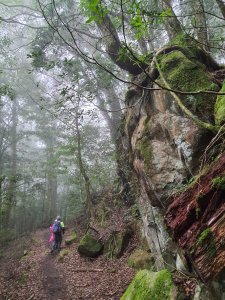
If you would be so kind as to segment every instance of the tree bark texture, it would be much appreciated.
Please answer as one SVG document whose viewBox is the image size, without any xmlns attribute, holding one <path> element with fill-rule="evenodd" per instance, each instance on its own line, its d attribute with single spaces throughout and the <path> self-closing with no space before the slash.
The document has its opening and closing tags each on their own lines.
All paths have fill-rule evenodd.
<svg viewBox="0 0 225 300">
<path fill-rule="evenodd" d="M 225 175 L 225 153 L 212 165 L 208 168 L 208 172 L 203 175 L 187 190 L 174 198 L 165 215 L 165 221 L 172 232 L 175 240 L 183 251 L 184 255 L 202 281 L 206 283 L 211 281 L 214 278 L 224 269 L 225 253 L 225 185 L 224 181 Z"/>
<path fill-rule="evenodd" d="M 217 3 L 224 18 L 225 18 L 225 4 L 223 0 L 216 0 Z"/>
</svg>

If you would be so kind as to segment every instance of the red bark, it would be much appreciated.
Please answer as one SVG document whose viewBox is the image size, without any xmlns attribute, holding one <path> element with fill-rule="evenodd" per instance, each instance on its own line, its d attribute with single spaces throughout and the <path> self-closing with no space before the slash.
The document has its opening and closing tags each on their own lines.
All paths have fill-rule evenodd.
<svg viewBox="0 0 225 300">
<path fill-rule="evenodd" d="M 178 196 L 174 198 L 166 213 L 165 220 L 168 226 L 171 230 L 174 238 L 198 275 L 204 282 L 208 282 L 221 272 L 225 265 L 225 192 L 225 183 L 215 185 L 213 180 L 217 177 L 222 179 L 225 175 L 225 154 L 223 154 L 192 186 Z"/>
</svg>

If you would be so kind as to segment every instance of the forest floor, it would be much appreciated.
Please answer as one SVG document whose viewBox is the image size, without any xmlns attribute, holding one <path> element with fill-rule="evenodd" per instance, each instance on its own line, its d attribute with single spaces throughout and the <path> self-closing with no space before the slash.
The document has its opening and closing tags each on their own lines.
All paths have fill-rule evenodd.
<svg viewBox="0 0 225 300">
<path fill-rule="evenodd" d="M 63 242 L 61 254 L 50 254 L 48 243 L 49 231 L 46 229 L 36 231 L 32 237 L 32 241 L 29 246 L 27 253 L 18 259 L 7 259 L 2 258 L 0 262 L 1 266 L 0 275 L 0 300 L 72 300 L 82 299 L 97 300 L 118 300 L 121 296 L 132 279 L 134 275 L 134 271 L 128 267 L 127 263 L 128 251 L 119 259 L 110 260 L 105 258 L 103 255 L 95 259 L 91 259 L 80 256 L 77 250 L 78 242 L 66 247 Z M 64 241 L 70 234 L 69 229 L 65 234 Z"/>
</svg>

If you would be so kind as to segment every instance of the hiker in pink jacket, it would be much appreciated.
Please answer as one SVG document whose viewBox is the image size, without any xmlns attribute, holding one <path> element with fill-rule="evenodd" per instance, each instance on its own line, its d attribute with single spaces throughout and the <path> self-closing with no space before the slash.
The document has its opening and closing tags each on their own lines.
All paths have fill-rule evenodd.
<svg viewBox="0 0 225 300">
<path fill-rule="evenodd" d="M 50 226 L 49 230 L 50 228 L 50 232 L 51 234 L 48 242 L 51 249 L 52 249 L 54 240 L 54 236 L 53 229 L 52 230 L 53 225 L 51 226 Z"/>
</svg>

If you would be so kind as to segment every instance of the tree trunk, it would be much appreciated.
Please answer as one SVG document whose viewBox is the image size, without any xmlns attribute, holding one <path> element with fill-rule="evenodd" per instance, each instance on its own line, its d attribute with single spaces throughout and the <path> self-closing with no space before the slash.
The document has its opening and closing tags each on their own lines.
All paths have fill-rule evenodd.
<svg viewBox="0 0 225 300">
<path fill-rule="evenodd" d="M 201 43 L 202 48 L 206 51 L 210 51 L 210 48 L 208 38 L 208 33 L 206 19 L 204 9 L 204 5 L 202 0 L 198 0 L 196 1 L 192 1 L 192 6 L 193 12 L 195 15 L 195 22 L 197 37 L 198 41 Z"/>
<path fill-rule="evenodd" d="M 164 22 L 166 29 L 167 32 L 170 40 L 174 39 L 177 35 L 183 33 L 183 31 L 180 23 L 175 14 L 171 5 L 170 0 L 163 0 L 159 1 L 163 3 L 161 3 L 163 9 L 167 9 L 170 12 L 171 16 L 165 17 Z"/>
<path fill-rule="evenodd" d="M 223 0 L 216 0 L 217 3 L 224 18 L 225 18 L 225 4 Z"/>
<path fill-rule="evenodd" d="M 7 210 L 5 214 L 4 220 L 5 222 L 5 226 L 8 227 L 9 225 L 10 214 L 13 206 L 15 206 L 16 202 L 16 191 L 17 171 L 17 131 L 18 117 L 17 112 L 18 108 L 18 104 L 16 99 L 12 99 L 12 117 L 11 138 L 11 163 L 9 181 L 9 185 L 7 193 Z"/>
<path fill-rule="evenodd" d="M 47 151 L 47 192 L 46 192 L 48 208 L 47 217 L 48 220 L 50 220 L 56 215 L 57 211 L 57 179 L 56 166 L 54 160 L 54 146 L 55 142 L 52 134 L 52 136 L 49 135 L 47 141 L 46 139 Z"/>
<path fill-rule="evenodd" d="M 144 63 L 140 63 L 131 52 L 133 50 L 130 50 L 123 46 L 122 45 L 119 38 L 118 34 L 109 16 L 110 15 L 106 15 L 102 17 L 100 21 L 96 21 L 96 23 L 98 27 L 102 34 L 103 40 L 106 46 L 106 49 L 107 53 L 114 63 L 120 68 L 128 72 L 133 75 L 137 75 L 143 72 L 143 70 L 147 68 L 148 65 Z"/>
<path fill-rule="evenodd" d="M 79 126 L 79 118 L 78 111 L 76 111 L 75 122 L 76 135 L 77 147 L 77 157 L 80 173 L 84 180 L 86 196 L 86 211 L 89 218 L 91 214 L 91 194 L 90 190 L 91 186 L 90 184 L 90 180 L 87 174 L 83 163 L 81 145 L 81 138 Z"/>
<path fill-rule="evenodd" d="M 192 266 L 196 273 L 202 281 L 206 283 L 211 281 L 221 272 L 224 267 L 224 262 L 225 250 L 224 243 L 225 221 L 225 205 L 224 201 L 225 193 L 222 180 L 224 175 L 225 165 L 225 153 L 212 164 L 208 167 L 208 172 L 199 177 L 196 183 L 191 185 L 190 188 L 174 198 L 165 215 L 165 219 L 168 226 L 172 232 L 175 240 L 178 244 L 187 260 Z"/>
<path fill-rule="evenodd" d="M 129 204 L 133 203 L 134 199 L 133 187 L 135 183 L 131 166 L 129 164 L 129 160 L 127 156 L 127 150 L 123 148 L 123 143 L 122 139 L 123 139 L 121 131 L 122 113 L 121 108 L 118 97 L 113 87 L 110 89 L 103 89 L 105 94 L 109 100 L 108 106 L 110 111 L 112 112 L 110 117 L 108 110 L 106 112 L 106 105 L 104 99 L 99 96 L 98 101 L 100 107 L 105 109 L 100 111 L 105 119 L 110 130 L 111 140 L 115 146 L 115 150 L 117 169 L 117 174 L 120 180 L 121 189 L 120 193 L 121 197 L 125 203 L 129 203 Z"/>
</svg>

